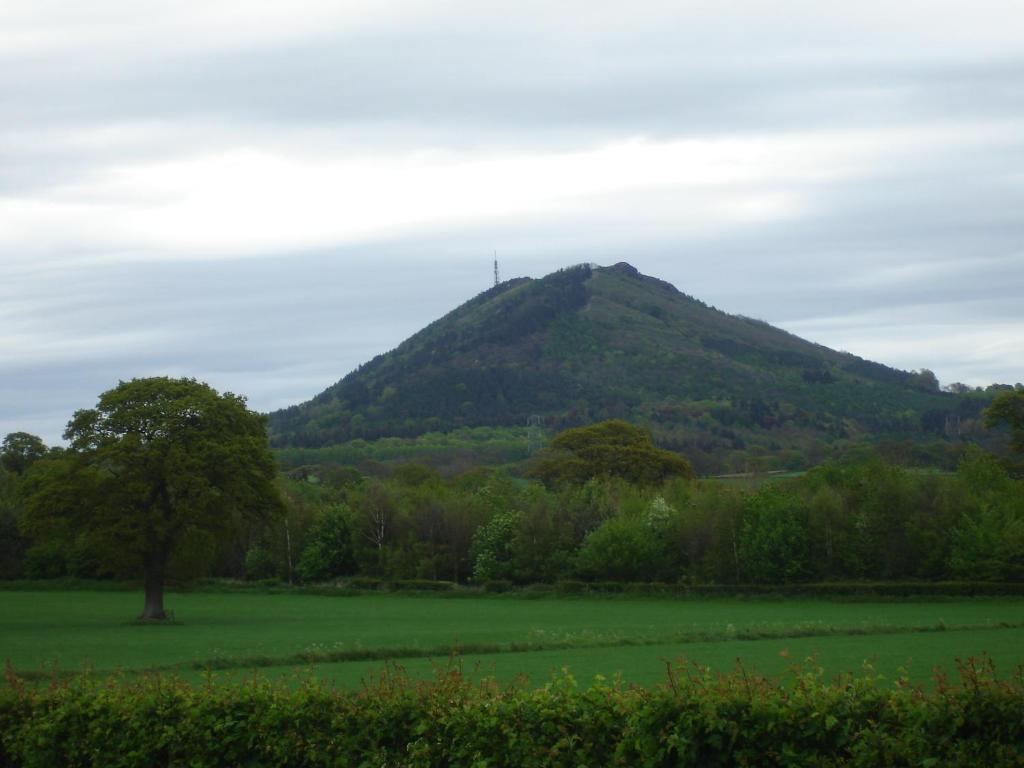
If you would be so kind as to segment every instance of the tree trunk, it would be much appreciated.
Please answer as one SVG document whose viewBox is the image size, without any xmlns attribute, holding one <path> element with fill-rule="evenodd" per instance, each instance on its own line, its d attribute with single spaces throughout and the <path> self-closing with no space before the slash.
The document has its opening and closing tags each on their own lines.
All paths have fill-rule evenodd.
<svg viewBox="0 0 1024 768">
<path fill-rule="evenodd" d="M 167 615 L 163 605 L 164 587 L 164 564 L 161 558 L 154 558 L 145 563 L 145 606 L 140 618 L 144 620 L 167 620 Z"/>
<path fill-rule="evenodd" d="M 284 527 L 286 535 L 287 560 L 288 572 L 288 583 L 293 584 L 293 569 L 292 550 L 289 525 L 287 515 L 285 513 L 284 520 Z"/>
</svg>

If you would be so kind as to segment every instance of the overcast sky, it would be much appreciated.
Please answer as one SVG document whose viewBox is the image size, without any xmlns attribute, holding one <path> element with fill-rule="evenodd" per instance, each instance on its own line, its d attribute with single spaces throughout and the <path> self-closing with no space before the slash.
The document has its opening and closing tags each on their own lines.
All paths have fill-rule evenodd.
<svg viewBox="0 0 1024 768">
<path fill-rule="evenodd" d="M 721 309 L 760 318 L 817 342 L 904 369 L 931 368 L 944 384 L 1024 381 L 1024 6 L 1019 0 L 806 2 L 482 2 L 95 0 L 0 0 L 0 435 L 23 429 L 56 443 L 69 417 L 123 378 L 163 374 L 192 376 L 248 397 L 252 407 L 265 411 L 303 401 L 491 284 L 491 254 L 496 249 L 503 277 L 542 275 L 571 263 L 626 261 Z"/>
</svg>

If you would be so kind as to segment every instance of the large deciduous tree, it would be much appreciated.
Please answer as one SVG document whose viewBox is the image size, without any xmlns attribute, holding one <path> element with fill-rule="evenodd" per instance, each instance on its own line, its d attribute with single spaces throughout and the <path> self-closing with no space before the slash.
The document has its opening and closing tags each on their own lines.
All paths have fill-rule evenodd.
<svg viewBox="0 0 1024 768">
<path fill-rule="evenodd" d="M 18 529 L 18 520 L 21 516 L 20 489 L 23 483 L 23 476 L 33 463 L 45 457 L 50 451 L 39 437 L 25 432 L 15 432 L 6 435 L 0 444 L 0 578 L 15 578 L 22 573 L 26 542 Z"/>
<path fill-rule="evenodd" d="M 548 450 L 538 456 L 531 468 L 531 474 L 550 486 L 566 484 L 581 484 L 594 477 L 617 477 L 637 485 L 658 485 L 671 477 L 694 478 L 694 472 L 690 463 L 680 455 L 655 447 L 648 431 L 620 420 L 611 420 L 584 427 L 568 429 L 555 436 Z"/>
<path fill-rule="evenodd" d="M 1005 391 L 998 395 L 984 413 L 985 427 L 992 428 L 1005 423 L 1012 429 L 1011 446 L 1017 453 L 1024 453 L 1024 390 L 1017 389 L 1012 391 Z"/>
<path fill-rule="evenodd" d="M 44 457 L 48 451 L 47 447 L 39 437 L 25 432 L 16 432 L 7 434 L 0 445 L 0 463 L 6 470 L 15 474 L 22 474 L 36 461 Z"/>
<path fill-rule="evenodd" d="M 30 472 L 25 527 L 32 536 L 45 537 L 48 531 L 66 524 L 86 533 L 109 567 L 143 576 L 145 583 L 144 619 L 165 619 L 164 586 L 170 560 L 192 541 L 211 543 L 235 535 L 243 526 L 274 515 L 282 506 L 274 485 L 275 465 L 268 443 L 264 416 L 248 410 L 244 398 L 230 393 L 221 394 L 197 380 L 159 377 L 130 380 L 102 394 L 95 408 L 76 411 L 63 436 L 71 443 L 63 456 L 37 461 Z"/>
</svg>

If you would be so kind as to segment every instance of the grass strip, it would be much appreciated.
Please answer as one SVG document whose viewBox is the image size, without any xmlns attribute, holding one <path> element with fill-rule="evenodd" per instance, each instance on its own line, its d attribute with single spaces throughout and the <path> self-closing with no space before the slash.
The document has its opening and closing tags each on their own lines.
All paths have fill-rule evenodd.
<svg viewBox="0 0 1024 768">
<path fill-rule="evenodd" d="M 251 582 L 223 579 L 212 579 L 168 584 L 168 593 L 307 595 L 346 597 L 383 594 L 461 599 L 491 598 L 506 599 L 631 599 L 702 600 L 728 598 L 756 600 L 825 599 L 840 602 L 908 601 L 997 597 L 1002 599 L 1024 597 L 1024 583 L 950 581 L 936 582 L 868 581 L 755 584 L 695 585 L 640 582 L 592 582 L 566 581 L 520 585 L 509 582 L 488 582 L 480 586 L 423 580 L 388 580 L 364 577 L 357 577 L 337 583 L 291 584 L 275 579 Z M 69 592 L 82 591 L 117 592 L 140 591 L 143 586 L 138 582 L 61 578 L 42 580 L 0 580 L 0 592 Z"/>
<path fill-rule="evenodd" d="M 658 645 L 823 637 L 912 634 L 1024 628 L 1024 622 L 991 622 L 980 624 L 949 625 L 941 621 L 931 625 L 872 625 L 856 626 L 810 625 L 780 628 L 770 627 L 751 627 L 714 631 L 702 630 L 643 636 L 630 636 L 571 634 L 560 637 L 540 638 L 501 643 L 484 642 L 429 646 L 406 646 L 367 648 L 314 649 L 277 656 L 265 655 L 218 657 L 190 662 L 151 666 L 126 671 L 138 675 L 180 672 L 185 670 L 216 671 L 351 662 L 499 654 L 580 649 L 649 646 Z M 50 670 L 16 672 L 11 670 L 22 681 L 50 680 L 74 677 L 76 673 Z"/>
</svg>

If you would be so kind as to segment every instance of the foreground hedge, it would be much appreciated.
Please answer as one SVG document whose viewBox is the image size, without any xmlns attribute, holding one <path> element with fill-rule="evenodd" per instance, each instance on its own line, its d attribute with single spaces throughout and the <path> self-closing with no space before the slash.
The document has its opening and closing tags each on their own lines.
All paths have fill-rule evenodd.
<svg viewBox="0 0 1024 768">
<path fill-rule="evenodd" d="M 939 679 L 931 692 L 870 677 L 844 678 L 826 684 L 819 670 L 796 671 L 784 684 L 741 671 L 723 677 L 702 669 L 670 669 L 667 684 L 650 689 L 626 688 L 601 682 L 581 690 L 567 674 L 538 689 L 469 683 L 456 672 L 443 672 L 432 683 L 412 683 L 394 672 L 357 692 L 336 691 L 310 680 L 294 690 L 264 681 L 193 686 L 166 677 L 133 682 L 81 679 L 33 691 L 12 677 L 0 695 L 0 765 L 9 766 L 566 766 L 716 766 L 720 765 L 1005 766 L 1024 764 L 1024 678 L 999 681 L 988 663 L 970 662 L 955 685 Z"/>
</svg>

